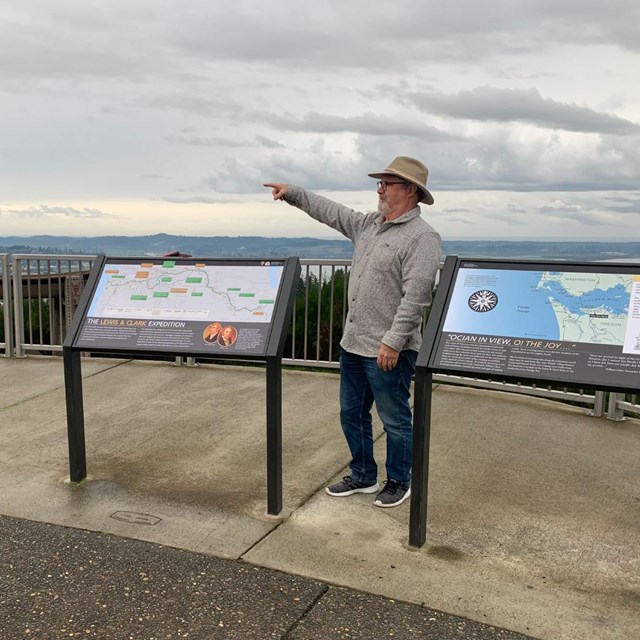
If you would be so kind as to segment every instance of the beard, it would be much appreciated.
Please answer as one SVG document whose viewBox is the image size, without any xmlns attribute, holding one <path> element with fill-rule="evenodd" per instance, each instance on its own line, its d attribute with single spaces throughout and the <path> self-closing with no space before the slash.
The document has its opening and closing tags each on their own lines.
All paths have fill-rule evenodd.
<svg viewBox="0 0 640 640">
<path fill-rule="evenodd" d="M 383 200 L 379 197 L 378 204 L 378 212 L 381 214 L 386 216 L 389 212 L 390 208 L 387 202 Z"/>
</svg>

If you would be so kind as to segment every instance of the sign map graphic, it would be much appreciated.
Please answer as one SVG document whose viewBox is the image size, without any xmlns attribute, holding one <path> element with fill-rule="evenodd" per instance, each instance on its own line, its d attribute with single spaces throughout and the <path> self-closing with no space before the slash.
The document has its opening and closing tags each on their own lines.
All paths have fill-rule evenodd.
<svg viewBox="0 0 640 640">
<path fill-rule="evenodd" d="M 603 345 L 623 346 L 625 352 L 636 353 L 636 338 L 640 338 L 640 328 L 634 320 L 635 314 L 630 311 L 638 305 L 635 292 L 638 286 L 639 276 L 619 274 L 605 274 L 581 272 L 529 271 L 524 270 L 460 268 L 443 330 L 452 332 L 521 337 L 542 340 L 556 340 Z M 639 333 L 638 337 L 627 329 L 634 325 Z"/>
<path fill-rule="evenodd" d="M 270 323 L 284 267 L 280 265 L 222 265 L 198 263 L 188 264 L 167 260 L 162 262 L 112 263 L 106 265 L 96 286 L 95 296 L 87 313 L 88 317 L 187 320 L 252 323 Z"/>
</svg>

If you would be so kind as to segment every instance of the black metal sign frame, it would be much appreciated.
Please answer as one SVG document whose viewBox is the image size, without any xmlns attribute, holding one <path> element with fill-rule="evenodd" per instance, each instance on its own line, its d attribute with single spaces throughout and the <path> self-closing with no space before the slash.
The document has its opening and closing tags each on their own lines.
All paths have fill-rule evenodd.
<svg viewBox="0 0 640 640">
<path fill-rule="evenodd" d="M 299 258 L 260 260 L 225 260 L 206 258 L 152 258 L 99 256 L 96 260 L 63 346 L 70 473 L 71 482 L 81 482 L 87 475 L 81 361 L 81 352 L 128 356 L 187 356 L 234 360 L 266 362 L 267 498 L 267 512 L 275 516 L 282 511 L 282 357 L 301 270 Z M 255 297 L 255 293 L 242 291 L 242 286 L 212 288 L 211 277 L 214 269 L 216 274 L 227 272 L 250 285 L 251 275 L 272 269 L 272 286 L 277 285 L 277 294 L 261 300 L 244 301 Z M 226 319 L 222 310 L 217 317 L 208 317 L 206 297 L 214 294 L 238 313 L 255 315 L 258 321 L 244 322 Z M 189 305 L 185 300 L 186 295 L 205 298 Z M 118 278 L 119 291 L 110 278 Z M 166 300 L 174 295 L 175 304 Z"/>
<path fill-rule="evenodd" d="M 416 363 L 414 410 L 413 489 L 411 499 L 409 544 L 422 547 L 426 540 L 430 429 L 433 373 L 437 373 L 540 384 L 552 383 L 588 389 L 636 392 L 640 384 L 640 265 L 611 263 L 579 263 L 470 259 L 447 256 L 424 334 L 423 344 Z"/>
</svg>

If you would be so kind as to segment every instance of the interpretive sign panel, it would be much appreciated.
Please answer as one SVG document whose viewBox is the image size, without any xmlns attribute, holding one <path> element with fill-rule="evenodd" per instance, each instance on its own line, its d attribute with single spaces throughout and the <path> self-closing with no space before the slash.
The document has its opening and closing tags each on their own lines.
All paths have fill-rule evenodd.
<svg viewBox="0 0 640 640">
<path fill-rule="evenodd" d="M 259 356 L 265 353 L 283 277 L 286 261 L 231 261 L 204 259 L 168 259 L 164 258 L 140 259 L 107 257 L 102 264 L 73 346 L 88 351 L 129 351 L 176 352 L 182 355 L 212 355 Z"/>
<path fill-rule="evenodd" d="M 548 383 L 591 389 L 637 392 L 640 387 L 640 265 L 596 263 L 541 262 L 462 259 L 456 256 L 447 256 L 435 295 L 416 366 L 414 404 L 412 483 L 409 544 L 420 547 L 426 542 L 427 505 L 433 374 L 438 373 L 503 380 Z"/>
<path fill-rule="evenodd" d="M 81 351 L 133 355 L 176 355 L 264 361 L 266 365 L 267 509 L 269 514 L 276 515 L 282 511 L 282 357 L 300 275 L 300 261 L 296 256 L 280 260 L 232 260 L 185 258 L 127 258 L 98 256 L 63 345 L 70 475 L 72 482 L 79 482 L 87 477 L 81 362 Z"/>
<path fill-rule="evenodd" d="M 449 288 L 428 366 L 433 371 L 496 375 L 514 378 L 561 382 L 592 387 L 637 390 L 640 385 L 640 266 L 629 265 L 510 262 L 458 259 L 449 282 L 440 284 Z"/>
<path fill-rule="evenodd" d="M 560 382 L 577 386 L 637 390 L 640 386 L 640 266 L 599 263 L 539 263 L 457 259 L 448 282 L 440 282 L 448 292 L 427 367 L 435 372 L 469 374 L 483 374 L 487 376 Z"/>
</svg>

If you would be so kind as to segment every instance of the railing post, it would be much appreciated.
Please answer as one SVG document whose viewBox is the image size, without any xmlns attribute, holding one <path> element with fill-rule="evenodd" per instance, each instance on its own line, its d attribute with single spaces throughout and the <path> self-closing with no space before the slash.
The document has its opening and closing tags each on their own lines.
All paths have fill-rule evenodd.
<svg viewBox="0 0 640 640">
<path fill-rule="evenodd" d="M 616 421 L 622 421 L 626 420 L 623 409 L 617 406 L 619 401 L 624 401 L 624 394 L 620 393 L 615 393 L 611 392 L 609 395 L 608 409 L 607 414 L 607 418 Z"/>
<path fill-rule="evenodd" d="M 592 410 L 587 411 L 587 415 L 598 417 L 602 417 L 604 414 L 605 403 L 606 395 L 604 391 L 596 391 L 594 395 L 594 404 Z"/>
<path fill-rule="evenodd" d="M 12 281 L 9 263 L 10 254 L 1 255 L 1 263 L 3 291 L 2 301 L 3 305 L 4 331 L 4 342 L 5 348 L 4 357 L 11 357 L 13 353 L 13 342 L 12 297 Z"/>
<path fill-rule="evenodd" d="M 15 357 L 25 357 L 23 346 L 24 338 L 23 301 L 22 275 L 21 260 L 14 256 L 12 260 L 13 295 L 14 325 L 14 333 Z"/>
</svg>

